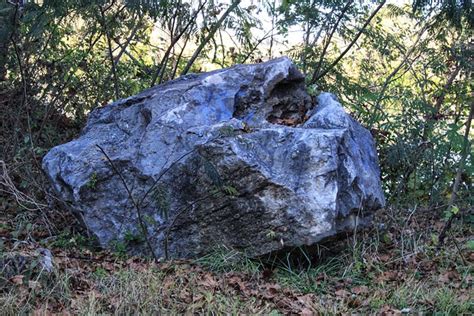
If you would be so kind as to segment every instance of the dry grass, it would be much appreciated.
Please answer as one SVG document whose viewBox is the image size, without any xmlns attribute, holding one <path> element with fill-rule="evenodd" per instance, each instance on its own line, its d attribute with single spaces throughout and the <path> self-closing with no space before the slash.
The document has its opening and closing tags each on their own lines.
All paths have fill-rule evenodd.
<svg viewBox="0 0 474 316">
<path fill-rule="evenodd" d="M 295 251 L 293 257 L 274 259 L 271 267 L 268 262 L 251 260 L 229 248 L 221 247 L 211 254 L 196 261 L 179 261 L 156 264 L 137 258 L 122 258 L 107 252 L 91 252 L 78 242 L 78 236 L 60 236 L 44 246 L 54 250 L 55 271 L 49 273 L 41 269 L 36 251 L 39 246 L 30 240 L 22 242 L 17 239 L 4 245 L 3 252 L 0 306 L 3 315 L 65 313 L 84 315 L 109 314 L 125 315 L 132 314 L 252 314 L 275 315 L 293 313 L 299 314 L 392 313 L 437 313 L 454 315 L 474 313 L 472 283 L 474 254 L 468 243 L 472 236 L 472 224 L 464 219 L 455 224 L 451 241 L 440 252 L 436 252 L 436 241 L 433 237 L 444 223 L 421 211 L 412 215 L 408 222 L 405 215 L 412 212 L 387 210 L 378 220 L 390 228 L 360 232 L 336 245 L 337 250 L 320 247 L 319 256 L 310 256 L 311 248 Z M 25 261 L 22 267 L 13 261 Z"/>
</svg>

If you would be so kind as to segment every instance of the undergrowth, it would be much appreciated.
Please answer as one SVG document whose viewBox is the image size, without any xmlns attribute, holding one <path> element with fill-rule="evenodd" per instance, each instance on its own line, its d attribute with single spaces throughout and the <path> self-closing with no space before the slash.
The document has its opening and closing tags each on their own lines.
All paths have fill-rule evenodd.
<svg viewBox="0 0 474 316">
<path fill-rule="evenodd" d="M 405 211 L 387 209 L 380 213 L 371 230 L 357 232 L 354 236 L 314 248 L 298 248 L 286 256 L 251 259 L 238 251 L 224 246 L 216 248 L 214 252 L 193 261 L 173 261 L 157 263 L 142 259 L 89 248 L 88 238 L 69 232 L 60 234 L 48 243 L 36 244 L 28 234 L 12 236 L 15 225 L 2 223 L 4 242 L 2 250 L 2 267 L 0 301 L 3 315 L 12 315 L 29 313 L 114 314 L 252 314 L 279 315 L 291 313 L 299 314 L 384 313 L 434 313 L 454 315 L 474 313 L 472 281 L 474 255 L 472 246 L 472 223 L 467 216 L 458 220 L 446 245 L 438 251 L 434 236 L 444 223 L 442 219 L 435 219 L 428 211 L 418 210 L 407 220 Z M 42 246 L 51 250 L 54 263 L 54 270 L 48 273 L 41 265 L 38 251 Z"/>
</svg>

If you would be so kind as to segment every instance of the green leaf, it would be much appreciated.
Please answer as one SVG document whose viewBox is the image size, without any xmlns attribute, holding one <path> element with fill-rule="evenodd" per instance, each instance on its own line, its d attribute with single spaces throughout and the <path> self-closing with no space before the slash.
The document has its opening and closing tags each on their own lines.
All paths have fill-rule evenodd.
<svg viewBox="0 0 474 316">
<path fill-rule="evenodd" d="M 223 190 L 225 193 L 226 194 L 230 196 L 237 196 L 238 194 L 238 190 L 232 186 L 228 185 L 224 186 L 223 185 Z"/>
<path fill-rule="evenodd" d="M 438 235 L 434 234 L 431 234 L 431 240 L 434 245 L 438 245 L 439 242 Z"/>
<path fill-rule="evenodd" d="M 466 246 L 470 251 L 474 251 L 474 240 L 469 240 L 468 242 L 467 240 Z"/>
<path fill-rule="evenodd" d="M 454 204 L 451 208 L 451 212 L 453 215 L 457 215 L 459 212 L 459 208 L 455 205 Z"/>
</svg>

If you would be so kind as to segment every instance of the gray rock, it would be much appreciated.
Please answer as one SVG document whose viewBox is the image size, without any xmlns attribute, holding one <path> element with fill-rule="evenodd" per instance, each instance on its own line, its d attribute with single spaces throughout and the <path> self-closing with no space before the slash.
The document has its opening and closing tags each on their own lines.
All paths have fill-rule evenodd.
<svg viewBox="0 0 474 316">
<path fill-rule="evenodd" d="M 82 219 L 87 228 L 96 235 L 102 246 L 126 245 L 131 253 L 151 254 L 144 240 L 145 233 L 156 256 L 164 256 L 166 248 L 171 257 L 187 258 L 202 255 L 221 244 L 241 250 L 252 256 L 259 256 L 288 247 L 314 244 L 339 233 L 353 230 L 355 225 L 369 225 L 371 215 L 385 203 L 380 181 L 380 174 L 374 142 L 369 132 L 346 114 L 334 96 L 328 93 L 319 94 L 316 106 L 305 91 L 304 78 L 287 57 L 252 65 L 238 65 L 231 68 L 200 74 L 192 74 L 147 90 L 137 95 L 94 110 L 79 138 L 54 148 L 44 157 L 43 166 L 56 192 Z M 97 145 L 102 148 L 113 163 L 113 167 Z M 123 183 L 131 193 L 131 199 Z"/>
</svg>

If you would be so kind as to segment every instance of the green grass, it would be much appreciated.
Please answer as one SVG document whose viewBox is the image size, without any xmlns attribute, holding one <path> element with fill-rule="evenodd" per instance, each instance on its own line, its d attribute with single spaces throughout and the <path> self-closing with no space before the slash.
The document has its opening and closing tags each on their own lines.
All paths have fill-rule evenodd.
<svg viewBox="0 0 474 316">
<path fill-rule="evenodd" d="M 431 295 L 435 303 L 434 308 L 435 312 L 444 315 L 463 315 L 472 314 L 474 311 L 474 305 L 473 301 L 464 301 L 460 302 L 455 291 L 449 288 L 445 287 L 437 290 Z"/>
<path fill-rule="evenodd" d="M 288 267 L 287 265 L 280 268 L 278 268 L 275 278 L 276 282 L 284 286 L 289 287 L 306 294 L 309 293 L 327 293 L 328 291 L 327 287 L 329 277 L 333 280 L 338 279 L 341 277 L 342 262 L 335 258 L 333 258 L 324 263 L 321 264 L 303 271 L 298 271 Z"/>
<path fill-rule="evenodd" d="M 217 272 L 244 272 L 249 274 L 254 275 L 258 274 L 261 270 L 263 266 L 261 262 L 257 260 L 251 259 L 246 256 L 242 253 L 238 251 L 225 246 L 219 246 L 207 255 L 195 260 L 196 263 L 212 271 Z"/>
</svg>

